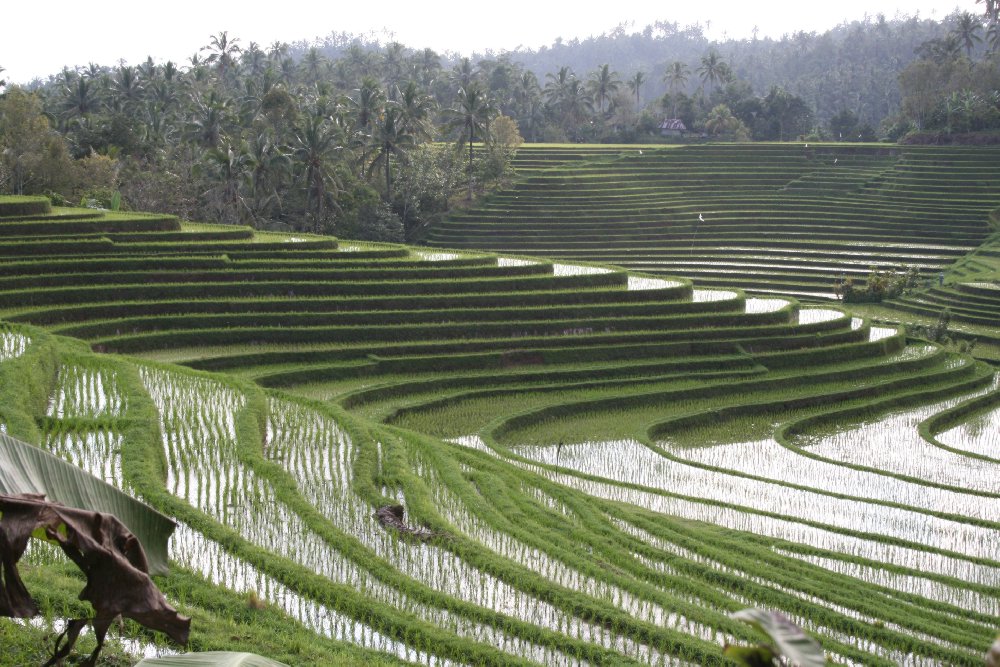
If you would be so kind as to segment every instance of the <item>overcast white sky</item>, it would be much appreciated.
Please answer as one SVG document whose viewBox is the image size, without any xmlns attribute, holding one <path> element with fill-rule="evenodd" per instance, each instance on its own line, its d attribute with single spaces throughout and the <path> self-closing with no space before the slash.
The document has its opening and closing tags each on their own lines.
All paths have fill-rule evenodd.
<svg viewBox="0 0 1000 667">
<path fill-rule="evenodd" d="M 843 22 L 883 14 L 890 19 L 900 13 L 939 20 L 958 8 L 980 14 L 983 8 L 972 0 L 842 0 L 831 2 L 716 0 L 712 2 L 660 2 L 633 0 L 613 0 L 609 2 L 550 0 L 490 0 L 475 2 L 451 0 L 383 0 L 364 2 L 328 0 L 246 0 L 239 2 L 212 0 L 169 0 L 162 2 L 111 0 L 56 0 L 28 2 L 9 0 L 0 12 L 0 67 L 7 69 L 0 77 L 18 83 L 58 73 L 64 66 L 113 65 L 122 60 L 136 65 L 150 55 L 159 63 L 170 59 L 184 66 L 189 56 L 208 43 L 210 36 L 224 30 L 245 46 L 254 40 L 265 47 L 275 41 L 310 40 L 333 33 L 380 34 L 380 42 L 392 37 L 410 47 L 469 54 L 490 49 L 497 51 L 551 45 L 558 36 L 567 41 L 608 32 L 624 22 L 638 30 L 658 20 L 709 26 L 708 37 L 747 37 L 756 25 L 760 35 L 776 37 L 799 30 L 822 31 Z"/>
</svg>

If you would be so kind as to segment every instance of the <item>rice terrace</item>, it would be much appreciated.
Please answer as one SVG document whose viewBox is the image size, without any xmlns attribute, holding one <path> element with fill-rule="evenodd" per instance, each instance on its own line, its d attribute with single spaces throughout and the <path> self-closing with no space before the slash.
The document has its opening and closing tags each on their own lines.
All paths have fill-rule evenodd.
<svg viewBox="0 0 1000 667">
<path fill-rule="evenodd" d="M 0 197 L 0 441 L 33 443 L 155 507 L 177 523 L 157 586 L 191 621 L 193 650 L 248 650 L 293 664 L 564 665 L 724 665 L 723 645 L 759 642 L 756 631 L 730 614 L 749 607 L 779 611 L 816 638 L 835 664 L 980 665 L 1000 626 L 1000 393 L 994 364 L 1000 356 L 1000 149 L 784 143 L 668 147 L 524 146 L 515 160 L 519 176 L 510 187 L 427 231 L 429 246 L 400 246 L 178 221 L 170 216 L 53 207 L 40 197 Z M 59 552 L 33 546 L 20 568 L 49 620 L 79 615 L 79 574 Z M 911 270 L 917 289 L 877 305 L 832 299 L 837 279 L 871 280 L 871 269 Z M 177 650 L 165 638 L 128 623 L 121 641 L 138 654 Z M 926 334 L 944 307 L 951 313 L 952 342 L 936 342 Z"/>
</svg>

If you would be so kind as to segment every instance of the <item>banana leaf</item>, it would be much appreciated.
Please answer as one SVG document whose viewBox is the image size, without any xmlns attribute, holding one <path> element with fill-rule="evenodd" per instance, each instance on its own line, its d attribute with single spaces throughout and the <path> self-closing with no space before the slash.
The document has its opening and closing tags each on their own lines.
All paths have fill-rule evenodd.
<svg viewBox="0 0 1000 667">
<path fill-rule="evenodd" d="M 135 536 L 145 552 L 151 575 L 167 573 L 168 539 L 177 525 L 164 515 L 75 466 L 37 448 L 0 432 L 0 494 L 13 495 L 29 493 L 43 495 L 49 500 L 70 507 L 115 515 Z"/>
<path fill-rule="evenodd" d="M 284 664 L 252 653 L 228 652 L 194 652 L 185 654 L 155 658 L 147 658 L 139 662 L 135 667 L 288 667 Z"/>
<path fill-rule="evenodd" d="M 749 624 L 769 636 L 773 641 L 779 653 L 791 663 L 803 667 L 823 667 L 826 663 L 825 653 L 818 642 L 780 613 L 761 609 L 750 608 L 731 613 L 730 617 Z"/>
</svg>

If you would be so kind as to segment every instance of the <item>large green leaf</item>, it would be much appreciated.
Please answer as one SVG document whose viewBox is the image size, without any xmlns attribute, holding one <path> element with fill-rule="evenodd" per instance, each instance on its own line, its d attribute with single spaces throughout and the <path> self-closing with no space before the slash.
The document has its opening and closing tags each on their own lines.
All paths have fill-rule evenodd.
<svg viewBox="0 0 1000 667">
<path fill-rule="evenodd" d="M 768 635 L 773 641 L 779 653 L 791 663 L 804 667 L 822 667 L 827 664 L 824 651 L 818 642 L 780 613 L 754 608 L 749 608 L 731 614 L 732 618 L 748 623 Z"/>
<path fill-rule="evenodd" d="M 44 494 L 47 499 L 74 508 L 96 511 L 116 516 L 139 540 L 147 557 L 150 573 L 161 574 L 167 572 L 168 540 L 176 526 L 169 518 L 79 468 L 40 449 L 0 432 L 0 493 L 12 495 L 24 493 Z"/>
<path fill-rule="evenodd" d="M 289 667 L 283 663 L 279 662 L 251 653 L 229 652 L 195 652 L 181 655 L 153 658 L 147 658 L 139 662 L 135 667 Z"/>
</svg>

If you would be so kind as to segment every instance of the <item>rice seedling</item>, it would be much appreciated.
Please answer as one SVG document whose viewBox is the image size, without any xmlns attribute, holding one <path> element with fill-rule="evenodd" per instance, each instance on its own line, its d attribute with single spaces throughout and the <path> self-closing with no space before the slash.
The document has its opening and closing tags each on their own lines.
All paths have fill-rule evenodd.
<svg viewBox="0 0 1000 667">
<path fill-rule="evenodd" d="M 30 344 L 30 339 L 26 336 L 20 333 L 13 331 L 0 329 L 0 362 L 16 358 L 21 356 Z"/>
<path fill-rule="evenodd" d="M 631 479 L 625 480 L 628 485 L 576 476 L 524 461 L 512 460 L 513 465 L 538 475 L 561 486 L 571 488 L 593 497 L 642 508 L 660 514 L 695 520 L 732 529 L 865 559 L 950 577 L 984 585 L 994 585 L 1000 575 L 1000 566 L 982 564 L 957 555 L 947 555 L 928 547 L 924 542 L 913 542 L 905 545 L 884 540 L 877 535 L 862 536 L 852 522 L 846 530 L 819 523 L 810 511 L 803 519 L 760 513 L 748 507 L 740 509 L 727 497 L 720 503 L 684 498 L 667 491 L 645 490 L 633 487 Z M 477 451 L 493 453 L 476 435 L 461 439 L 464 447 L 472 445 Z"/>
<path fill-rule="evenodd" d="M 993 616 L 1000 616 L 1000 594 L 991 595 L 961 587 L 924 576 L 894 572 L 883 568 L 843 560 L 779 550 L 783 554 L 809 562 L 820 567 L 865 581 L 874 585 L 888 588 L 949 604 L 959 608 L 965 608 Z"/>
<path fill-rule="evenodd" d="M 810 432 L 799 433 L 793 440 L 793 444 L 807 449 L 809 453 L 825 459 L 902 475 L 937 484 L 992 493 L 997 493 L 998 464 L 960 455 L 940 448 L 926 441 L 917 428 L 921 421 L 964 400 L 995 390 L 1000 384 L 1000 378 L 995 378 L 987 388 L 935 403 L 904 411 L 890 414 L 878 419 L 854 425 L 838 432 L 829 434 Z"/>
<path fill-rule="evenodd" d="M 119 385 L 114 372 L 104 368 L 65 363 L 59 370 L 55 389 L 48 407 L 47 416 L 60 419 L 79 418 L 96 419 L 102 417 L 121 417 L 127 408 L 125 393 Z"/>
<path fill-rule="evenodd" d="M 791 305 L 791 302 L 785 299 L 752 297 L 745 300 L 745 312 L 750 313 L 761 313 L 774 312 Z"/>
<path fill-rule="evenodd" d="M 1000 459 L 1000 408 L 993 408 L 972 416 L 960 424 L 935 435 L 936 440 L 954 449 Z"/>
<path fill-rule="evenodd" d="M 391 563 L 399 572 L 443 593 L 517 619 L 615 650 L 616 643 L 627 656 L 645 655 L 655 661 L 663 657 L 655 649 L 625 637 L 614 638 L 595 626 L 534 597 L 489 574 L 470 565 L 452 552 L 432 544 L 405 542 L 378 527 L 370 506 L 355 495 L 351 487 L 351 463 L 355 446 L 338 426 L 329 419 L 288 402 L 272 403 L 268 431 L 270 455 L 294 476 L 307 499 L 329 519 L 375 554 Z M 421 465 L 416 469 L 425 479 L 430 476 L 429 469 Z M 377 588 L 367 592 L 378 600 L 385 596 Z M 531 644 L 522 642 L 522 649 L 529 649 Z M 570 662 L 569 657 L 556 662 Z"/>
<path fill-rule="evenodd" d="M 570 276 L 593 275 L 612 273 L 613 271 L 607 268 L 594 266 L 574 265 L 555 263 L 553 266 L 553 276 Z"/>
<path fill-rule="evenodd" d="M 963 524 L 893 507 L 874 505 L 861 500 L 851 500 L 735 475 L 720 475 L 721 471 L 709 470 L 662 457 L 650 448 L 634 440 L 566 444 L 562 449 L 559 465 L 583 474 L 660 490 L 683 496 L 730 504 L 772 514 L 918 543 L 979 558 L 993 558 L 992 541 L 1000 538 L 1000 531 Z M 511 447 L 514 452 L 531 460 L 552 463 L 551 447 Z"/>
<path fill-rule="evenodd" d="M 652 290 L 672 288 L 682 286 L 682 282 L 660 278 L 655 278 L 629 275 L 627 285 L 628 291 Z"/>
<path fill-rule="evenodd" d="M 91 431 L 47 432 L 43 444 L 44 448 L 51 453 L 85 470 L 96 477 L 121 490 L 133 493 L 122 472 L 121 455 L 122 435 L 112 430 L 99 429 Z"/>
<path fill-rule="evenodd" d="M 725 290 L 694 289 L 692 296 L 692 300 L 698 303 L 737 299 L 739 295 L 737 292 Z"/>
</svg>

